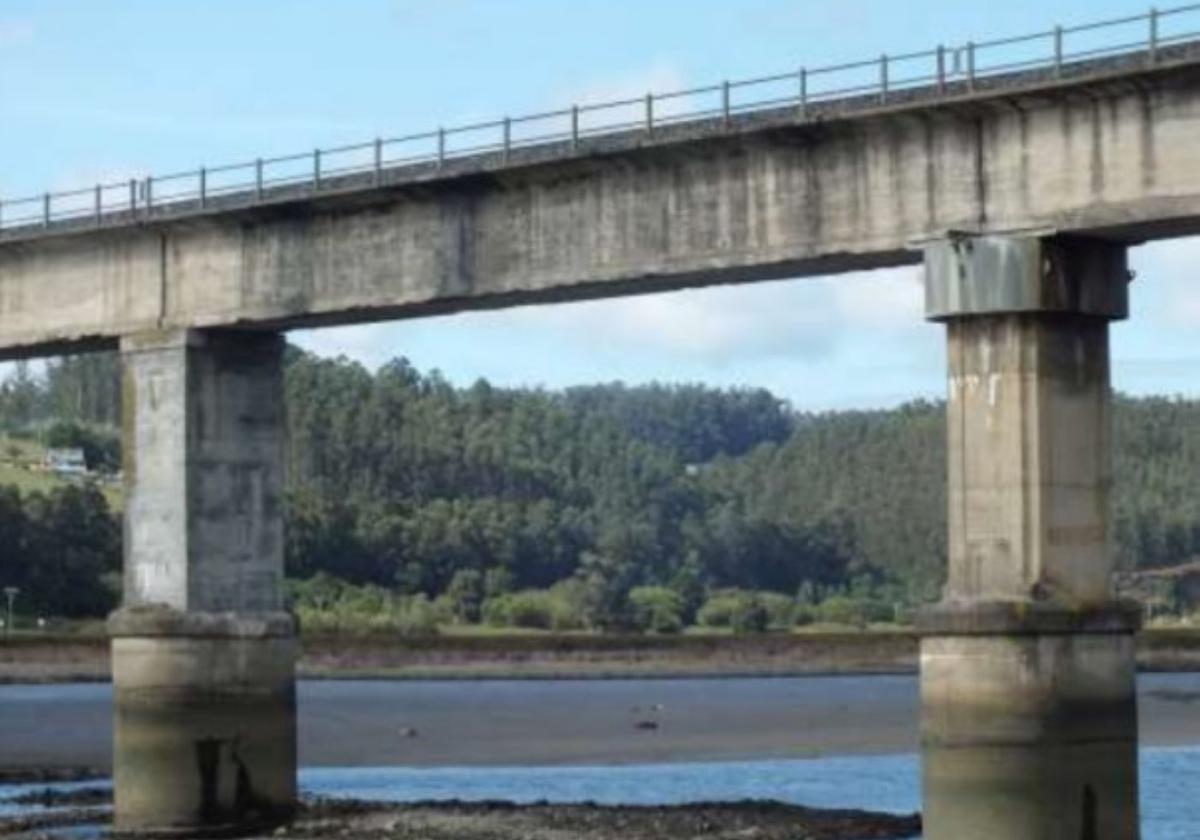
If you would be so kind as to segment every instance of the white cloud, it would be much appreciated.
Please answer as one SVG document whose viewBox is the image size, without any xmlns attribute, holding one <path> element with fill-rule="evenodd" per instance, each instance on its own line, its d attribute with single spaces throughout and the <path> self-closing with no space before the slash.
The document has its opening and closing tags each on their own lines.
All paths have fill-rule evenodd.
<svg viewBox="0 0 1200 840">
<path fill-rule="evenodd" d="M 519 310 L 510 315 L 528 328 L 554 331 L 561 339 L 597 348 L 619 341 L 626 349 L 636 348 L 685 360 L 719 364 L 785 354 L 824 356 L 831 350 L 827 289 L 813 281 L 788 281 L 776 283 L 750 284 L 652 294 L 565 305 L 550 305 Z"/>
<path fill-rule="evenodd" d="M 639 98 L 648 93 L 669 93 L 686 88 L 686 78 L 678 67 L 664 59 L 659 58 L 654 60 L 644 67 L 612 76 L 601 77 L 558 98 L 562 104 L 595 105 L 614 101 Z"/>
<path fill-rule="evenodd" d="M 571 349 L 585 356 L 603 354 L 616 347 L 667 363 L 716 369 L 788 360 L 815 364 L 830 359 L 847 339 L 869 336 L 872 340 L 905 343 L 910 337 L 923 336 L 931 329 L 923 320 L 921 287 L 916 271 L 905 269 L 829 277 L 724 286 L 567 304 L 552 304 L 458 315 L 453 318 L 455 336 L 494 342 L 501 335 Z M 415 338 L 418 330 L 434 329 L 431 321 L 417 323 L 379 324 L 313 332 L 302 338 L 305 346 L 322 355 L 346 355 L 372 366 L 403 350 L 405 334 Z"/>
<path fill-rule="evenodd" d="M 841 321 L 847 328 L 866 328 L 886 330 L 904 330 L 924 326 L 924 293 L 921 272 L 916 268 L 904 268 L 826 278 L 821 281 L 829 284 L 834 294 L 834 301 Z"/>
<path fill-rule="evenodd" d="M 1155 242 L 1135 250 L 1131 255 L 1131 261 L 1137 272 L 1137 279 L 1131 288 L 1131 308 L 1136 317 L 1145 315 L 1170 327 L 1186 329 L 1200 326 L 1200 237 Z M 1148 301 L 1144 314 L 1138 304 L 1141 300 Z"/>
<path fill-rule="evenodd" d="M 685 74 L 674 64 L 659 57 L 643 67 L 615 75 L 600 77 L 593 81 L 551 97 L 553 110 L 564 109 L 574 105 L 593 109 L 582 111 L 579 124 L 584 131 L 626 123 L 638 124 L 644 117 L 643 99 L 647 93 L 659 94 L 674 93 L 687 89 L 688 84 Z M 655 108 L 656 117 L 663 118 L 697 109 L 696 105 L 688 101 L 690 97 L 677 97 L 657 102 Z M 605 108 L 594 107 L 621 101 L 628 104 Z"/>
</svg>

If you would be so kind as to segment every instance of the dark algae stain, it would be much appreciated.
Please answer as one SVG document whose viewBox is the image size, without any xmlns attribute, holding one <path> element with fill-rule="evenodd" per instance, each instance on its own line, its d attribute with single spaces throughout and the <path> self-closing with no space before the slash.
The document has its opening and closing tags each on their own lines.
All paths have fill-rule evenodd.
<svg viewBox="0 0 1200 840">
<path fill-rule="evenodd" d="M 218 798 L 218 789 L 221 740 L 213 738 L 199 739 L 195 744 L 197 765 L 200 779 L 200 819 L 202 823 L 214 823 L 221 813 Z"/>
<path fill-rule="evenodd" d="M 231 748 L 231 756 L 236 768 L 236 780 L 234 804 L 235 812 L 239 815 L 248 815 L 256 813 L 259 809 L 259 801 L 254 792 L 248 768 L 240 753 L 238 739 L 234 739 Z"/>
<path fill-rule="evenodd" d="M 1081 831 L 1080 840 L 1098 840 L 1097 799 L 1094 789 L 1091 785 L 1085 785 L 1083 790 Z"/>
<path fill-rule="evenodd" d="M 261 801 L 255 792 L 248 766 L 241 753 L 239 737 L 230 741 L 214 738 L 205 738 L 195 742 L 197 764 L 200 777 L 200 820 L 202 824 L 213 825 L 229 821 L 241 822 L 259 816 L 263 810 Z M 235 773 L 234 795 L 231 809 L 221 803 L 219 795 L 223 748 L 228 743 L 229 754 Z"/>
</svg>

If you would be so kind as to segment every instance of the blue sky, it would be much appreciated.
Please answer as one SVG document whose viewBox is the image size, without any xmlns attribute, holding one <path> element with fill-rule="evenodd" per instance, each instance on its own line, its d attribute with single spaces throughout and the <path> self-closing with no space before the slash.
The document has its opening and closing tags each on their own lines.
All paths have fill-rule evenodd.
<svg viewBox="0 0 1200 840">
<path fill-rule="evenodd" d="M 1143 4 L 1119 0 L 1068 2 L 947 3 L 941 0 L 811 2 L 806 0 L 84 0 L 0 0 L 0 196 L 12 197 L 126 177 L 296 151 L 590 101 L 682 87 L 966 41 L 1145 11 Z M 914 269 L 485 313 L 293 334 L 293 340 L 321 354 L 350 356 L 373 366 L 399 354 L 464 384 L 482 375 L 499 384 L 560 385 L 618 379 L 764 385 L 806 410 L 884 405 L 944 394 L 942 329 L 922 322 L 920 288 Z M 1200 393 L 1200 286 L 1191 276 L 1200 262 L 1200 241 L 1180 240 L 1135 250 L 1134 318 L 1114 328 L 1114 384 L 1129 393 Z"/>
</svg>

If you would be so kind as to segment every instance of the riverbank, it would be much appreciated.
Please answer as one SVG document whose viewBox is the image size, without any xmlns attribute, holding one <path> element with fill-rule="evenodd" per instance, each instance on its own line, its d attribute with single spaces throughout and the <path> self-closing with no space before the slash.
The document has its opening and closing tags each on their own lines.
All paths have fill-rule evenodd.
<svg viewBox="0 0 1200 840">
<path fill-rule="evenodd" d="M 369 636 L 304 636 L 297 674 L 304 679 L 565 679 L 805 676 L 844 674 L 914 674 L 917 667 L 917 637 L 909 631 L 872 630 L 856 632 L 813 631 L 756 635 L 609 636 L 580 634 L 447 635 L 416 638 Z M 110 652 L 104 636 L 23 636 L 0 642 L 0 683 L 63 683 L 108 681 Z M 1138 662 L 1142 672 L 1200 672 L 1200 629 L 1150 629 L 1139 637 Z"/>
</svg>

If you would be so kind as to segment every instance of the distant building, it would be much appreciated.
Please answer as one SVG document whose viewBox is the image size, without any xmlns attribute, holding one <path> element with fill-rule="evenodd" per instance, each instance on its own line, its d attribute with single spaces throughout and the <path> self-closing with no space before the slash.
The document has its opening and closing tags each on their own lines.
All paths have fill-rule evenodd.
<svg viewBox="0 0 1200 840">
<path fill-rule="evenodd" d="M 50 471 L 63 476 L 82 476 L 88 473 L 85 455 L 83 450 L 78 448 L 52 448 L 47 451 L 45 461 L 46 468 Z"/>
</svg>

